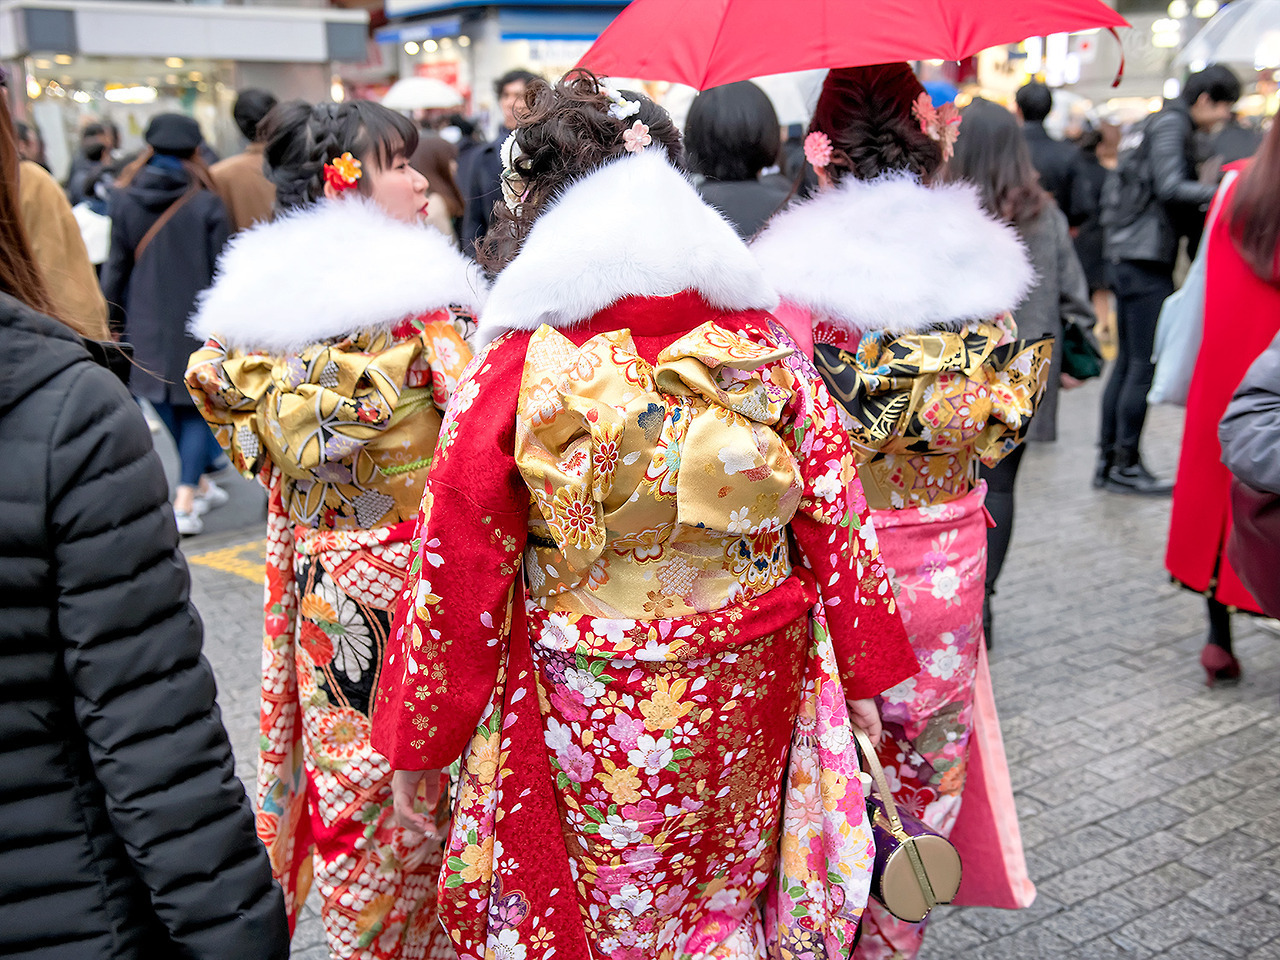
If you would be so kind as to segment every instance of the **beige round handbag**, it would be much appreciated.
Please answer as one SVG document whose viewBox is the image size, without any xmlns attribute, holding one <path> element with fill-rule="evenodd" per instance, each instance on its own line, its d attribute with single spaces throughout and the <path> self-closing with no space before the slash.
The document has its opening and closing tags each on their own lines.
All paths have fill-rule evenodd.
<svg viewBox="0 0 1280 960">
<path fill-rule="evenodd" d="M 961 860 L 954 846 L 945 838 L 913 816 L 901 813 L 897 807 L 874 748 L 866 734 L 855 726 L 854 733 L 865 763 L 874 780 L 876 793 L 868 797 L 868 811 L 871 818 L 875 848 L 875 860 L 872 874 L 871 895 L 897 918 L 910 922 L 922 922 L 937 903 L 948 903 L 956 896 L 961 880 Z"/>
</svg>

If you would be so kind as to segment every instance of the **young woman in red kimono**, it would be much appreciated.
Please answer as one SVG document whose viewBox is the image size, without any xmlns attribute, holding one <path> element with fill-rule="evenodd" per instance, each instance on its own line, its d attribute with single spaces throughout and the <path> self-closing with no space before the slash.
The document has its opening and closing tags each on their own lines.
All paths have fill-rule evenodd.
<svg viewBox="0 0 1280 960">
<path fill-rule="evenodd" d="M 1028 906 L 1035 892 L 1027 873 L 983 643 L 983 601 L 987 554 L 986 484 L 978 476 L 979 463 L 992 466 L 1017 449 L 1038 402 L 1049 367 L 1051 340 L 1019 341 L 1011 315 L 1035 276 L 1016 230 L 987 211 L 972 185 L 934 183 L 959 122 L 952 110 L 935 111 L 906 63 L 829 71 L 815 111 L 805 150 L 822 183 L 817 196 L 776 216 L 751 247 L 788 311 L 812 329 L 818 366 L 843 412 L 907 631 L 921 668 L 917 675 L 884 694 L 880 706 L 887 734 L 878 750 L 899 804 L 954 841 L 961 854 L 965 876 L 956 903 L 1013 908 Z M 856 960 L 910 960 L 920 951 L 927 924 L 900 921 L 874 903 L 867 914 Z"/>
<path fill-rule="evenodd" d="M 411 558 L 409 544 L 445 404 L 472 355 L 463 335 L 475 329 L 471 309 L 484 291 L 477 270 L 423 220 L 429 184 L 407 164 L 418 135 L 412 122 L 375 103 L 353 101 L 341 105 L 292 102 L 273 110 L 267 157 L 281 215 L 235 236 L 223 256 L 214 285 L 202 294 L 192 328 L 206 345 L 191 357 L 187 387 L 237 468 L 269 489 L 257 824 L 293 922 L 314 880 L 323 898 L 322 915 L 330 956 L 342 960 L 445 960 L 453 955 L 435 916 L 436 884 L 442 853 L 440 844 L 399 826 L 393 815 L 390 764 L 370 745 L 370 709 L 395 606 Z"/>
<path fill-rule="evenodd" d="M 1274 122 L 1255 159 L 1228 167 L 1228 176 L 1213 203 L 1218 214 L 1203 242 L 1208 243 L 1203 339 L 1188 393 L 1184 434 L 1173 498 L 1166 567 L 1174 578 L 1208 598 L 1209 637 L 1200 657 L 1210 686 L 1216 681 L 1238 679 L 1242 670 L 1233 652 L 1230 619 L 1231 608 L 1261 613 L 1258 603 L 1241 582 L 1226 556 L 1225 545 L 1231 526 L 1230 473 L 1222 461 L 1217 427 L 1235 390 L 1253 361 L 1265 350 L 1280 328 L 1280 124 Z"/>
<path fill-rule="evenodd" d="M 532 84 L 520 126 L 504 150 L 506 210 L 499 209 L 486 254 L 498 274 L 477 338 L 485 343 L 450 405 L 424 498 L 417 558 L 400 609 L 374 716 L 374 742 L 397 767 L 397 807 L 410 819 L 418 786 L 434 797 L 442 769 L 462 757 L 441 885 L 441 916 L 462 958 L 661 960 L 846 956 L 858 933 L 873 854 L 851 725 L 880 733 L 872 697 L 916 670 L 867 518 L 847 438 L 818 375 L 768 312 L 776 299 L 729 224 L 703 202 L 675 166 L 681 146 L 669 116 L 641 95 L 604 92 L 590 74 L 574 73 L 556 85 Z"/>
</svg>

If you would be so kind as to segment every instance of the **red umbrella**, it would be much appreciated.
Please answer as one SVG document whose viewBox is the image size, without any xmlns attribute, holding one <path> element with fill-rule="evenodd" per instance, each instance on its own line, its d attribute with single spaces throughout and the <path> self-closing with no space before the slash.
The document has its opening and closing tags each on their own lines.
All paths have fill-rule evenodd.
<svg viewBox="0 0 1280 960">
<path fill-rule="evenodd" d="M 673 81 L 703 89 L 766 74 L 926 59 L 961 60 L 986 48 L 1041 35 L 1094 28 L 1127 26 L 1127 21 L 1100 0 L 704 0 L 633 0 L 596 41 L 579 63 L 601 75 Z"/>
</svg>

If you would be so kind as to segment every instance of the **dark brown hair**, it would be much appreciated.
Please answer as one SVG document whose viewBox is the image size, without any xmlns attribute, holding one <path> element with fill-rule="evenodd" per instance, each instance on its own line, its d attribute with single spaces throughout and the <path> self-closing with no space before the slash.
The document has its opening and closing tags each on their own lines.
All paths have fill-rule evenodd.
<svg viewBox="0 0 1280 960">
<path fill-rule="evenodd" d="M 960 135 L 955 144 L 955 153 L 948 165 L 947 176 L 949 180 L 964 180 L 976 185 L 983 204 L 989 213 L 1018 227 L 1026 225 L 1041 213 L 1051 198 L 1042 187 L 1016 118 L 1005 108 L 982 98 L 976 98 L 961 111 L 962 121 Z"/>
<path fill-rule="evenodd" d="M 1230 234 L 1237 250 L 1260 278 L 1271 285 L 1280 287 L 1280 122 L 1273 121 L 1270 130 L 1249 166 L 1240 177 L 1234 191 L 1229 212 Z"/>
<path fill-rule="evenodd" d="M 418 143 L 418 130 L 409 119 L 381 105 L 370 101 L 352 100 L 340 103 L 324 102 L 314 105 L 302 100 L 278 103 L 260 122 L 261 137 L 266 144 L 264 153 L 268 176 L 277 189 L 277 209 L 282 210 L 308 206 L 324 196 L 324 165 L 347 152 L 366 165 L 374 164 L 388 170 L 398 157 L 411 158 Z M 359 191 L 367 196 L 372 178 L 364 177 L 359 182 Z"/>
<path fill-rule="evenodd" d="M 525 181 L 527 190 L 515 213 L 501 201 L 495 203 L 491 224 L 477 252 L 480 265 L 495 275 L 517 255 L 535 220 L 570 184 L 625 153 L 624 133 L 638 120 L 647 125 L 654 144 L 646 149 L 662 147 L 673 164 L 680 164 L 681 138 L 667 112 L 639 92 L 623 91 L 625 99 L 639 103 L 639 113 L 620 121 L 609 113 L 611 102 L 594 73 L 574 68 L 553 85 L 539 79 L 528 82 L 524 103 L 517 111 L 516 142 L 523 155 L 516 159 L 513 171 Z"/>
<path fill-rule="evenodd" d="M 420 136 L 419 143 L 410 160 L 412 166 L 428 180 L 430 192 L 438 193 L 444 198 L 449 217 L 456 218 L 463 215 L 464 202 L 450 165 L 456 160 L 457 150 L 452 144 L 435 134 Z"/>
<path fill-rule="evenodd" d="M 826 169 L 827 175 L 837 182 L 847 173 L 861 180 L 870 180 L 887 173 L 908 172 L 928 181 L 942 163 L 941 146 L 921 130 L 920 123 L 912 116 L 912 105 L 925 90 L 906 63 L 831 69 L 824 83 L 809 129 L 825 133 L 832 142 L 832 158 Z"/>
<path fill-rule="evenodd" d="M 36 310 L 50 315 L 52 307 L 44 280 L 34 257 L 21 215 L 19 192 L 20 155 L 17 150 L 17 140 L 4 90 L 0 86 L 0 290 Z"/>
</svg>

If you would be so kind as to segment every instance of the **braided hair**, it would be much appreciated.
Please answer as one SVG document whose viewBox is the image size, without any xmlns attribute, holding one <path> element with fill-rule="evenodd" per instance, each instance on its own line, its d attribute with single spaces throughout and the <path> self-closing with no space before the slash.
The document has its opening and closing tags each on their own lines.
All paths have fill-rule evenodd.
<svg viewBox="0 0 1280 960">
<path fill-rule="evenodd" d="M 809 129 L 825 133 L 831 140 L 833 151 L 827 174 L 837 182 L 846 174 L 866 181 L 890 172 L 908 172 L 928 181 L 942 164 L 942 147 L 926 134 L 912 114 L 912 105 L 925 90 L 906 63 L 831 69 L 824 83 Z"/>
<path fill-rule="evenodd" d="M 568 185 L 627 152 L 624 134 L 638 120 L 647 126 L 653 143 L 648 149 L 664 149 L 672 164 L 681 164 L 681 136 L 666 111 L 640 92 L 620 91 L 626 100 L 639 104 L 639 112 L 620 120 L 609 113 L 612 102 L 593 73 L 576 67 L 553 85 L 539 79 L 529 81 L 523 104 L 517 107 L 518 126 L 514 134 L 522 155 L 514 161 L 514 171 L 528 187 L 516 211 L 509 210 L 502 201 L 495 203 L 491 225 L 477 251 L 481 266 L 495 276 L 517 255 L 536 218 Z"/>
<path fill-rule="evenodd" d="M 324 165 L 348 152 L 367 167 L 371 163 L 383 169 L 389 168 L 397 157 L 412 155 L 418 143 L 418 133 L 414 124 L 406 117 L 370 101 L 323 102 L 313 105 L 301 99 L 276 105 L 263 120 L 260 128 L 266 143 L 264 154 L 268 177 L 276 187 L 278 212 L 310 205 L 324 196 Z M 367 177 L 359 181 L 360 192 L 367 194 L 370 182 Z"/>
</svg>

